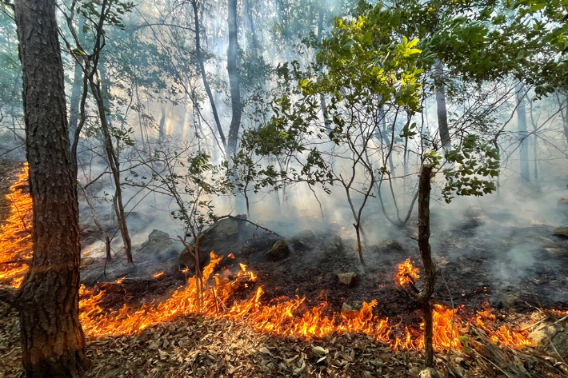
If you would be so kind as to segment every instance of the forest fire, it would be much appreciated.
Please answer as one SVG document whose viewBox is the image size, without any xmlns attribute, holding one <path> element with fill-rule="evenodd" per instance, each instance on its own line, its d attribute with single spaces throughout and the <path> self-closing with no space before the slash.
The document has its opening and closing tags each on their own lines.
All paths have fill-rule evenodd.
<svg viewBox="0 0 568 378">
<path fill-rule="evenodd" d="M 299 338 L 321 338 L 329 335 L 351 333 L 367 335 L 377 342 L 388 344 L 394 349 L 422 349 L 425 345 L 419 328 L 408 325 L 404 327 L 386 318 L 380 318 L 373 314 L 373 308 L 379 304 L 376 300 L 363 304 L 360 308 L 347 314 L 330 313 L 327 302 L 308 308 L 305 298 L 265 301 L 263 287 L 257 285 L 257 276 L 242 262 L 237 273 L 232 274 L 227 270 L 213 274 L 222 259 L 212 253 L 210 262 L 203 270 L 203 286 L 199 285 L 195 277 L 188 278 L 186 286 L 178 289 L 167 299 L 137 306 L 124 306 L 117 310 L 110 310 L 100 307 L 106 293 L 101 287 L 81 288 L 80 317 L 86 333 L 92 337 L 97 337 L 138 334 L 150 326 L 172 321 L 182 316 L 195 315 L 225 319 L 246 324 L 258 331 Z M 526 333 L 514 330 L 505 324 L 499 328 L 495 326 L 496 317 L 489 308 L 480 312 L 472 319 L 467 319 L 458 313 L 460 308 L 451 309 L 439 304 L 434 304 L 434 344 L 437 349 L 458 348 L 462 345 L 460 336 L 467 334 L 470 322 L 486 331 L 492 341 L 499 345 L 517 348 L 529 345 Z M 28 169 L 24 169 L 10 191 L 11 214 L 2 230 L 1 242 L 4 253 L 1 257 L 3 262 L 30 258 L 31 248 L 31 238 L 26 229 L 31 208 L 31 201 L 28 195 L 18 188 L 25 184 Z M 21 282 L 23 273 L 27 268 L 26 263 L 3 264 L 0 279 L 16 288 Z M 397 283 L 403 286 L 410 282 L 414 283 L 419 277 L 419 271 L 408 259 L 398 266 Z M 250 291 L 249 299 L 237 299 L 237 293 L 242 293 L 246 290 Z M 154 274 L 155 279 L 162 278 L 164 271 Z M 116 284 L 122 283 L 122 277 Z"/>
<path fill-rule="evenodd" d="M 201 294 L 201 306 L 198 301 L 199 295 L 195 277 L 189 279 L 186 286 L 177 290 L 167 300 L 136 307 L 124 306 L 115 312 L 105 312 L 99 305 L 105 294 L 104 290 L 81 288 L 81 320 L 87 333 L 92 337 L 111 336 L 139 333 L 150 326 L 171 321 L 181 316 L 196 315 L 227 319 L 238 322 L 243 322 L 258 331 L 300 338 L 321 338 L 332 334 L 355 333 L 367 335 L 377 342 L 387 344 L 396 349 L 422 349 L 425 345 L 418 329 L 404 327 L 404 336 L 398 336 L 401 329 L 387 318 L 379 318 L 373 314 L 373 308 L 377 305 L 377 301 L 363 304 L 360 309 L 348 315 L 342 314 L 327 315 L 327 303 L 323 302 L 313 308 L 305 308 L 305 298 L 297 298 L 274 303 L 262 304 L 263 291 L 262 286 L 257 287 L 250 299 L 241 301 L 235 300 L 234 294 L 258 279 L 243 263 L 237 274 L 232 277 L 224 273 L 212 274 L 222 258 L 211 254 L 211 263 L 204 268 L 203 281 L 212 283 Z M 453 310 L 438 304 L 434 306 L 434 343 L 437 349 L 457 348 L 461 346 L 460 337 L 468 332 L 468 321 L 458 315 L 458 309 Z M 485 311 L 478 314 L 475 323 L 487 332 L 493 342 L 500 345 L 519 348 L 529 344 L 525 334 L 504 326 L 494 331 L 492 327 L 495 319 Z M 408 266 L 416 277 L 419 271 L 407 262 Z"/>
<path fill-rule="evenodd" d="M 416 280 L 420 278 L 419 273 L 419 269 L 414 267 L 411 262 L 410 257 L 402 263 L 398 265 L 398 272 L 396 278 L 399 284 L 403 286 L 409 283 L 413 283 L 414 284 Z"/>
<path fill-rule="evenodd" d="M 15 288 L 19 287 L 27 270 L 28 266 L 27 261 L 32 258 L 31 235 L 30 231 L 31 223 L 31 213 L 32 203 L 30 195 L 24 191 L 23 187 L 27 186 L 28 168 L 27 163 L 18 175 L 16 182 L 10 186 L 6 199 L 10 206 L 9 215 L 0 229 L 0 248 L 3 252 L 0 256 L 0 283 L 5 283 Z"/>
</svg>

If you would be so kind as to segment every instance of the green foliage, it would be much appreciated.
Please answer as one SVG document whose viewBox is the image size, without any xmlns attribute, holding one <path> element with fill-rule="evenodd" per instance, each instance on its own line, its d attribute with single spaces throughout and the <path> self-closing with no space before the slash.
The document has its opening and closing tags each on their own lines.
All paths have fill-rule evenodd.
<svg viewBox="0 0 568 378">
<path fill-rule="evenodd" d="M 444 169 L 443 172 L 446 179 L 446 184 L 442 191 L 445 200 L 449 203 L 452 198 L 452 193 L 462 196 L 481 196 L 492 193 L 497 189 L 493 179 L 497 177 L 499 173 L 499 151 L 494 147 L 481 141 L 479 137 L 475 135 L 468 135 L 456 149 L 446 152 L 446 160 L 454 167 Z"/>
</svg>

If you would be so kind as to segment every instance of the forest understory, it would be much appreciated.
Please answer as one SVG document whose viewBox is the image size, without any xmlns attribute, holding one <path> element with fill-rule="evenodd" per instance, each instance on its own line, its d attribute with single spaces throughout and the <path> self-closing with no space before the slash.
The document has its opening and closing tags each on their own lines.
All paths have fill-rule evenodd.
<svg viewBox="0 0 568 378">
<path fill-rule="evenodd" d="M 81 296 L 82 304 L 98 296 L 94 308 L 82 308 L 93 321 L 82 320 L 87 338 L 87 352 L 90 362 L 89 377 L 279 377 L 298 376 L 323 377 L 417 377 L 421 370 L 423 353 L 416 348 L 378 341 L 376 332 L 339 331 L 320 336 L 301 337 L 259 330 L 251 312 L 239 318 L 218 316 L 207 312 L 174 316 L 149 323 L 147 327 L 115 329 L 116 335 L 98 335 L 88 328 L 105 324 L 103 319 L 112 319 L 119 323 L 121 306 L 128 305 L 131 311 L 158 303 L 168 303 L 188 277 L 178 271 L 177 264 L 137 261 L 138 269 L 125 272 L 112 266 L 125 266 L 117 260 L 108 265 L 108 275 L 92 274 L 104 266 L 104 259 L 84 256 L 82 274 L 91 278 Z M 461 343 L 438 348 L 435 361 L 436 370 L 444 377 L 561 377 L 566 375 L 567 367 L 560 352 L 536 346 L 506 345 L 514 339 L 489 340 L 498 333 L 487 333 L 505 326 L 524 342 L 530 332 L 544 325 L 566 327 L 566 259 L 567 241 L 558 238 L 556 248 L 542 249 L 540 262 L 515 282 L 515 289 L 495 280 L 489 267 L 503 257 L 492 260 L 487 250 L 496 246 L 488 232 L 479 231 L 483 218 L 478 209 L 470 209 L 462 224 L 448 237 L 434 242 L 436 259 L 442 277 L 435 291 L 436 304 L 458 309 L 456 318 L 442 326 L 461 333 L 453 336 Z M 238 283 L 231 301 L 250 300 L 258 286 L 263 286 L 262 304 L 267 307 L 300 296 L 306 299 L 294 309 L 298 318 L 325 301 L 326 305 L 319 315 L 323 318 L 340 312 L 347 317 L 343 304 L 349 304 L 348 309 L 356 312 L 363 302 L 379 299 L 370 322 L 389 317 L 392 336 L 402 340 L 406 337 L 420 338 L 421 313 L 409 293 L 396 282 L 397 265 L 407 258 L 415 259 L 417 252 L 410 227 L 406 239 L 384 241 L 374 247 L 378 260 L 371 260 L 364 271 L 359 270 L 352 241 L 347 238 L 340 242 L 345 246 L 330 258 L 324 246 L 301 252 L 298 248 L 282 261 L 265 261 L 248 248 L 236 248 L 233 256 L 225 255 L 215 271 L 228 270 L 234 272 L 239 263 L 247 263 L 257 277 Z M 17 312 L 4 305 L 0 309 L 0 357 L 3 363 L 0 377 L 22 377 L 18 320 Z M 28 189 L 22 181 L 22 165 L 4 162 L 1 166 L 4 190 L 0 204 L 3 232 L 11 219 L 27 222 L 21 208 L 14 214 L 13 201 L 19 193 L 25 194 Z M 548 225 L 532 225 L 512 232 L 522 244 L 553 232 Z M 337 281 L 338 271 L 357 271 L 358 281 L 350 287 Z M 332 226 L 320 238 L 328 243 L 342 231 Z M 23 226 L 13 242 L 25 244 L 27 231 Z M 263 246 L 263 237 L 272 242 L 275 236 L 262 233 L 257 246 Z M 555 341 L 566 347 L 563 330 Z M 149 306 L 136 316 L 153 313 Z M 457 257 L 452 255 L 451 250 L 461 250 Z M 3 233 L 2 243 L 10 242 Z"/>
</svg>

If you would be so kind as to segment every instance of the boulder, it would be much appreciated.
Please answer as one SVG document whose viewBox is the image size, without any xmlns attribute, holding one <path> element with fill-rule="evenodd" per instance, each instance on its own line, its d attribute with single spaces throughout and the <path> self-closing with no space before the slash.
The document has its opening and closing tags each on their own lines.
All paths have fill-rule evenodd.
<svg viewBox="0 0 568 378">
<path fill-rule="evenodd" d="M 308 229 L 301 232 L 295 235 L 290 239 L 290 243 L 292 244 L 295 250 L 309 250 L 315 248 L 316 244 L 316 237 L 313 231 Z"/>
<path fill-rule="evenodd" d="M 287 258 L 290 253 L 290 249 L 286 241 L 281 239 L 274 243 L 271 249 L 267 252 L 265 256 L 268 260 L 273 261 L 279 261 Z"/>
<path fill-rule="evenodd" d="M 148 235 L 148 239 L 136 253 L 144 259 L 155 259 L 159 261 L 166 261 L 176 256 L 180 248 L 179 244 L 174 242 L 168 233 L 155 229 Z"/>
<path fill-rule="evenodd" d="M 541 236 L 533 236 L 532 238 L 536 244 L 537 244 L 543 248 L 557 248 L 558 246 L 555 241 L 552 240 L 548 238 Z"/>
<path fill-rule="evenodd" d="M 558 202 L 558 206 L 561 207 L 568 207 L 568 196 L 564 196 L 566 197 L 562 197 Z"/>
<path fill-rule="evenodd" d="M 553 235 L 565 238 L 568 238 L 568 227 L 559 227 L 554 230 Z"/>
<path fill-rule="evenodd" d="M 200 263 L 202 266 L 209 261 L 210 251 L 218 255 L 227 255 L 234 252 L 235 246 L 239 241 L 245 227 L 246 223 L 239 219 L 246 219 L 246 216 L 240 215 L 234 218 L 224 218 L 218 221 L 202 233 L 199 239 L 199 249 Z M 178 260 L 180 266 L 192 269 L 195 266 L 193 254 L 184 248 L 180 254 Z M 195 249 L 195 243 L 191 242 L 190 247 Z"/>
<path fill-rule="evenodd" d="M 378 245 L 379 249 L 383 251 L 397 253 L 407 253 L 406 247 L 403 244 L 396 240 L 392 239 L 386 239 L 381 241 Z"/>
<path fill-rule="evenodd" d="M 322 251 L 326 254 L 339 254 L 344 252 L 345 248 L 342 239 L 338 235 L 334 235 L 330 238 L 326 238 L 326 239 L 321 246 Z"/>
<path fill-rule="evenodd" d="M 564 248 L 544 248 L 545 251 L 550 257 L 555 258 L 564 258 L 568 257 L 568 249 Z"/>
<path fill-rule="evenodd" d="M 560 324 L 543 324 L 535 329 L 535 330 L 528 335 L 529 339 L 538 349 L 546 352 L 557 357 L 557 352 L 564 360 L 568 359 L 568 333 L 565 327 Z"/>
<path fill-rule="evenodd" d="M 345 285 L 349 287 L 352 287 L 356 285 L 359 281 L 359 277 L 357 273 L 351 272 L 347 272 L 349 273 L 338 273 L 337 276 L 340 283 Z"/>
<path fill-rule="evenodd" d="M 171 245 L 172 241 L 168 233 L 155 229 L 149 234 L 148 238 L 150 243 L 150 244 L 154 244 Z"/>
</svg>

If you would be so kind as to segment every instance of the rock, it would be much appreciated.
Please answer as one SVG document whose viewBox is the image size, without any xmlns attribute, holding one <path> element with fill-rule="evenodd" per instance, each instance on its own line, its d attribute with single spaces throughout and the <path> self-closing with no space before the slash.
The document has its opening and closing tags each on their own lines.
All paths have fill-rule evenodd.
<svg viewBox="0 0 568 378">
<path fill-rule="evenodd" d="M 568 238 L 568 227 L 559 227 L 554 230 L 553 235 L 565 238 Z"/>
<path fill-rule="evenodd" d="M 351 319 L 356 318 L 359 314 L 362 307 L 360 306 L 352 305 L 347 303 L 343 303 L 342 306 L 341 311 L 341 315 L 347 319 Z"/>
<path fill-rule="evenodd" d="M 566 207 L 564 206 L 568 207 L 568 196 L 564 196 L 566 197 L 562 197 L 558 202 L 558 206 L 561 207 Z"/>
<path fill-rule="evenodd" d="M 435 369 L 431 368 L 426 368 L 422 370 L 418 375 L 419 378 L 439 378 L 440 376 L 438 372 Z"/>
<path fill-rule="evenodd" d="M 490 304 L 494 307 L 500 309 L 502 308 L 507 309 L 513 309 L 519 303 L 520 297 L 520 290 L 510 287 L 505 289 L 494 294 L 490 299 Z"/>
<path fill-rule="evenodd" d="M 557 244 L 552 240 L 548 238 L 540 236 L 534 236 L 533 239 L 538 245 L 544 248 L 556 248 L 557 246 Z"/>
<path fill-rule="evenodd" d="M 338 273 L 337 276 L 340 283 L 345 285 L 349 287 L 352 287 L 356 285 L 359 281 L 359 277 L 357 273 L 351 272 L 347 272 L 349 273 Z"/>
<path fill-rule="evenodd" d="M 307 250 L 315 248 L 316 244 L 316 237 L 312 230 L 307 229 L 293 236 L 290 240 L 291 243 L 296 250 Z"/>
<path fill-rule="evenodd" d="M 200 263 L 202 266 L 209 261 L 210 252 L 214 252 L 218 255 L 226 255 L 233 252 L 235 245 L 239 242 L 241 233 L 247 224 L 239 219 L 246 219 L 246 216 L 240 215 L 234 218 L 225 218 L 218 221 L 202 233 L 199 240 L 199 249 Z M 193 254 L 184 248 L 180 254 L 178 260 L 180 266 L 192 269 L 195 264 Z M 191 242 L 190 247 L 195 249 L 195 244 Z"/>
<path fill-rule="evenodd" d="M 555 258 L 564 258 L 568 257 L 568 249 L 564 248 L 544 248 L 544 249 L 549 256 Z"/>
<path fill-rule="evenodd" d="M 170 245 L 172 244 L 172 241 L 168 233 L 155 229 L 149 234 L 148 238 L 150 242 L 154 244 L 159 243 Z"/>
<path fill-rule="evenodd" d="M 325 240 L 321 247 L 322 251 L 326 254 L 339 254 L 344 252 L 345 248 L 342 240 L 340 236 L 335 235 Z"/>
<path fill-rule="evenodd" d="M 378 245 L 378 246 L 382 251 L 398 253 L 407 253 L 406 249 L 404 245 L 398 241 L 393 239 L 385 239 L 387 240 L 382 240 Z"/>
<path fill-rule="evenodd" d="M 179 244 L 174 242 L 168 233 L 155 229 L 148 235 L 148 240 L 144 244 L 137 252 L 138 255 L 142 255 L 144 259 L 155 259 L 162 262 L 177 256 L 178 252 L 181 247 Z"/>
<path fill-rule="evenodd" d="M 543 324 L 535 329 L 535 330 L 528 335 L 529 339 L 538 349 L 546 352 L 557 357 L 557 352 L 564 360 L 568 359 L 568 331 L 560 324 Z"/>
<path fill-rule="evenodd" d="M 276 241 L 270 250 L 265 255 L 268 260 L 275 261 L 279 261 L 284 259 L 287 258 L 290 253 L 290 249 L 286 241 L 282 239 L 277 241 Z"/>
</svg>

